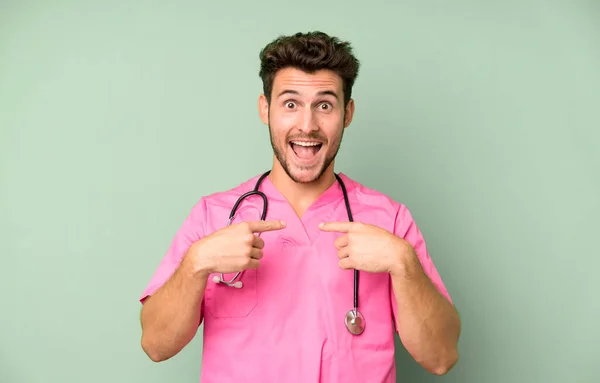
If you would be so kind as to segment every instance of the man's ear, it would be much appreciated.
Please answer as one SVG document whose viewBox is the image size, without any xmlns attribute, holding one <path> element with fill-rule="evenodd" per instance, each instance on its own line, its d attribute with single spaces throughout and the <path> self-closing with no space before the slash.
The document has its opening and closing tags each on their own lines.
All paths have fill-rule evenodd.
<svg viewBox="0 0 600 383">
<path fill-rule="evenodd" d="M 355 107 L 354 100 L 350 99 L 345 109 L 344 126 L 344 128 L 348 127 L 351 123 L 353 118 Z"/>
<path fill-rule="evenodd" d="M 258 104 L 259 114 L 262 121 L 265 125 L 268 125 L 269 121 L 269 105 L 266 97 L 264 94 L 260 94 L 258 101 Z"/>
</svg>

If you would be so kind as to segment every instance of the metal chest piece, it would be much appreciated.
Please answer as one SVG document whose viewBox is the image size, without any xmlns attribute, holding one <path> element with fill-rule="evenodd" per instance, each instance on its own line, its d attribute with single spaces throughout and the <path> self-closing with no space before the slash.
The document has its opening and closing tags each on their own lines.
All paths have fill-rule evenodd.
<svg viewBox="0 0 600 383">
<path fill-rule="evenodd" d="M 345 324 L 349 332 L 355 335 L 360 335 L 364 331 L 365 325 L 364 317 L 362 315 L 357 309 L 352 309 L 348 311 L 345 317 Z"/>
</svg>

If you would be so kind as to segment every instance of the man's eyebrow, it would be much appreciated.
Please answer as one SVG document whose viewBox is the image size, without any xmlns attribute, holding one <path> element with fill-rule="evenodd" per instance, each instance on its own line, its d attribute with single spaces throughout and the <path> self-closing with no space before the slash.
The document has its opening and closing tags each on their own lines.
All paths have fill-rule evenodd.
<svg viewBox="0 0 600 383">
<path fill-rule="evenodd" d="M 280 97 L 287 94 L 294 95 L 299 95 L 299 92 L 295 90 L 289 89 L 285 89 L 278 94 L 277 97 Z M 330 95 L 338 99 L 338 96 L 334 91 L 330 90 L 323 90 L 325 91 L 321 91 L 317 94 L 320 96 L 326 95 Z"/>
<path fill-rule="evenodd" d="M 333 91 L 329 90 L 325 90 L 318 93 L 320 95 L 330 95 L 338 99 L 338 95 Z"/>
<path fill-rule="evenodd" d="M 295 95 L 299 95 L 299 92 L 298 92 L 294 90 L 287 89 L 282 91 L 277 95 L 277 97 L 281 97 L 283 95 L 290 94 Z"/>
</svg>

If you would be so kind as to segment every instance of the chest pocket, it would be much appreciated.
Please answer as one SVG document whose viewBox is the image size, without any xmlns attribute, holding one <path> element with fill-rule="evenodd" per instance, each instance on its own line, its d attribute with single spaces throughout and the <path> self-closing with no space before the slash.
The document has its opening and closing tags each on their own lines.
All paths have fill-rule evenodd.
<svg viewBox="0 0 600 383">
<path fill-rule="evenodd" d="M 209 278 L 207 287 L 205 293 L 205 311 L 210 315 L 216 318 L 245 318 L 256 308 L 258 297 L 257 287 L 258 273 L 258 269 L 248 269 L 241 273 L 236 281 L 241 281 L 243 285 L 239 288 L 221 283 L 215 283 L 212 278 L 219 277 L 220 274 L 212 274 Z M 230 281 L 235 275 L 235 273 L 223 275 L 223 280 Z"/>
</svg>

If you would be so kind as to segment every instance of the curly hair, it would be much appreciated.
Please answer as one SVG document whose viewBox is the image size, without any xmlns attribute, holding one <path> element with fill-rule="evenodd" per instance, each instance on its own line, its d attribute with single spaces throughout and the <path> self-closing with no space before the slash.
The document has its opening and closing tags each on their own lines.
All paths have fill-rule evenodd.
<svg viewBox="0 0 600 383">
<path fill-rule="evenodd" d="M 346 106 L 351 98 L 352 88 L 358 75 L 360 63 L 353 54 L 352 48 L 349 42 L 343 41 L 319 31 L 304 33 L 299 33 L 289 36 L 280 36 L 265 46 L 259 54 L 261 64 L 259 74 L 263 83 L 263 92 L 270 104 L 273 81 L 278 70 L 291 67 L 310 73 L 323 69 L 333 71 L 341 77 L 343 82 L 344 102 Z"/>
</svg>

